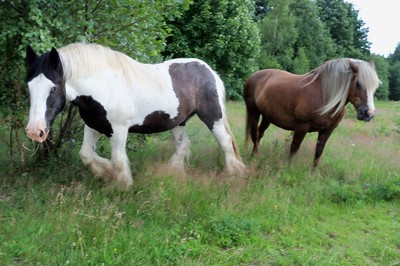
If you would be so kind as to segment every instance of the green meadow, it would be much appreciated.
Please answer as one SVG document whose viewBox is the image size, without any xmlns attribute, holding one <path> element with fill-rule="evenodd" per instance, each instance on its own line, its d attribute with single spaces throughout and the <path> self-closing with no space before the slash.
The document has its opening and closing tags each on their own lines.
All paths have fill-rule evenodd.
<svg viewBox="0 0 400 266">
<path fill-rule="evenodd" d="M 221 173 L 224 163 L 223 157 L 213 136 L 195 116 L 186 126 L 192 143 L 191 155 L 187 163 L 187 176 L 168 174 L 166 164 L 173 150 L 172 138 L 169 133 L 148 135 L 143 138 L 131 134 L 127 147 L 135 180 L 132 188 L 126 192 L 114 191 L 93 177 L 79 160 L 80 135 L 74 143 L 66 143 L 58 154 L 51 157 L 48 162 L 38 162 L 34 144 L 22 135 L 25 147 L 25 164 L 20 163 L 17 152 L 10 158 L 7 142 L 11 131 L 7 126 L 0 127 L 0 265 L 400 265 L 400 104 L 396 102 L 377 102 L 377 115 L 370 123 L 355 120 L 355 110 L 349 105 L 347 115 L 328 141 L 319 166 L 312 170 L 312 163 L 317 133 L 308 134 L 292 164 L 288 166 L 288 151 L 292 134 L 273 126 L 265 132 L 258 157 L 250 158 L 251 142 L 246 148 L 244 141 L 245 108 L 243 102 L 227 102 L 228 116 L 248 171 L 244 176 L 226 176 Z M 109 156 L 109 143 L 103 138 L 98 146 L 100 153 Z"/>
</svg>

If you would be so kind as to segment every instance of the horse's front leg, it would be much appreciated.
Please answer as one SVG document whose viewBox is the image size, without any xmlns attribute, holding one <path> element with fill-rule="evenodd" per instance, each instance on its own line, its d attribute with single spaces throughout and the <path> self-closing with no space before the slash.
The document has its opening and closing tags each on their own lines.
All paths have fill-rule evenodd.
<svg viewBox="0 0 400 266">
<path fill-rule="evenodd" d="M 309 127 L 307 126 L 299 126 L 295 128 L 292 141 L 290 148 L 289 161 L 289 165 L 297 152 L 304 138 L 308 131 Z"/>
<path fill-rule="evenodd" d="M 316 146 L 314 161 L 313 166 L 316 167 L 317 167 L 320 158 L 322 154 L 326 143 L 332 132 L 333 132 L 334 128 L 333 128 L 331 129 L 330 129 L 318 132 L 318 138 Z"/>
<path fill-rule="evenodd" d="M 121 126 L 113 126 L 113 134 L 111 138 L 110 137 L 112 149 L 111 154 L 111 161 L 113 166 L 112 181 L 117 188 L 122 189 L 126 189 L 130 187 L 133 182 L 128 157 L 126 153 L 126 145 L 128 132 L 128 128 Z"/>
<path fill-rule="evenodd" d="M 84 137 L 82 145 L 79 153 L 82 161 L 84 165 L 88 166 L 90 170 L 94 175 L 95 177 L 104 179 L 109 178 L 112 174 L 113 167 L 111 162 L 107 159 L 100 157 L 96 152 L 96 144 L 99 139 L 101 135 L 99 132 L 85 125 L 84 132 Z"/>
</svg>

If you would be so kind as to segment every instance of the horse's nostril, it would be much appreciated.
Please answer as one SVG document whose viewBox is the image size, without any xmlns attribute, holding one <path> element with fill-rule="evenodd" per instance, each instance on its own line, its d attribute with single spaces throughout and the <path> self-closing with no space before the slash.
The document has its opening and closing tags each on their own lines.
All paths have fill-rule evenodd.
<svg viewBox="0 0 400 266">
<path fill-rule="evenodd" d="M 44 135 L 44 131 L 42 130 L 40 130 L 39 137 L 43 137 Z"/>
</svg>

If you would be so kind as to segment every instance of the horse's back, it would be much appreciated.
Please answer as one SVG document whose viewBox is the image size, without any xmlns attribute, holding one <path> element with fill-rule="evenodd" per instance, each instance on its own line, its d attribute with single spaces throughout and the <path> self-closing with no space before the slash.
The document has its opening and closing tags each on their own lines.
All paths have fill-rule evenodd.
<svg viewBox="0 0 400 266">
<path fill-rule="evenodd" d="M 279 98 L 279 95 L 285 94 L 292 93 L 292 91 L 298 87 L 298 80 L 300 76 L 292 74 L 288 72 L 282 70 L 274 69 L 264 69 L 256 72 L 247 79 L 244 85 L 244 95 L 245 101 L 256 101 L 256 99 L 263 99 L 264 102 L 269 99 L 274 100 L 275 96 Z"/>
<path fill-rule="evenodd" d="M 305 95 L 307 94 L 303 85 L 302 76 L 293 74 L 282 70 L 272 69 L 266 69 L 255 73 L 245 82 L 244 89 L 244 97 L 248 112 L 252 112 L 255 114 L 260 113 L 270 122 L 282 128 L 291 130 L 298 115 L 303 116 L 302 112 L 298 113 L 297 112 L 300 106 L 303 110 Z"/>
</svg>

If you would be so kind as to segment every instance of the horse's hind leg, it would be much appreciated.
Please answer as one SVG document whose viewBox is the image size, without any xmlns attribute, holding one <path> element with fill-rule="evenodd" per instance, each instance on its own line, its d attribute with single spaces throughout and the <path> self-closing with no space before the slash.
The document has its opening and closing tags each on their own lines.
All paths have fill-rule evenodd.
<svg viewBox="0 0 400 266">
<path fill-rule="evenodd" d="M 181 173 L 184 173 L 184 161 L 186 156 L 186 159 L 189 155 L 189 148 L 191 143 L 186 132 L 185 128 L 182 126 L 177 126 L 171 130 L 171 133 L 174 139 L 175 143 L 175 151 L 171 158 L 170 159 L 170 164 L 173 169 Z"/>
<path fill-rule="evenodd" d="M 95 175 L 93 176 L 100 178 L 104 178 L 108 177 L 112 175 L 112 170 L 113 168 L 111 162 L 107 159 L 100 157 L 96 152 L 96 144 L 99 139 L 101 135 L 98 131 L 92 129 L 85 125 L 84 132 L 84 137 L 82 145 L 79 153 L 82 161 L 85 165 L 89 167 L 90 171 Z"/>
<path fill-rule="evenodd" d="M 225 171 L 229 174 L 242 174 L 245 172 L 246 166 L 242 163 L 236 143 L 233 135 L 231 131 L 228 123 L 226 117 L 224 117 L 218 121 L 214 123 L 213 128 L 210 128 L 219 143 L 220 146 L 224 153 L 225 157 Z"/>
<path fill-rule="evenodd" d="M 253 148 L 253 154 L 257 153 L 260 141 L 264 134 L 265 130 L 269 128 L 270 122 L 263 116 L 262 115 L 262 120 L 260 125 L 258 129 L 258 133 L 257 142 L 256 141 L 257 145 L 256 150 L 255 152 Z"/>
<path fill-rule="evenodd" d="M 259 131 L 258 126 L 261 113 L 255 105 L 254 103 L 248 103 L 246 102 L 247 111 L 246 132 L 246 144 L 247 142 L 249 134 L 253 143 L 252 155 L 253 155 L 257 154 L 258 150 L 259 142 L 260 138 L 259 137 Z"/>
</svg>

